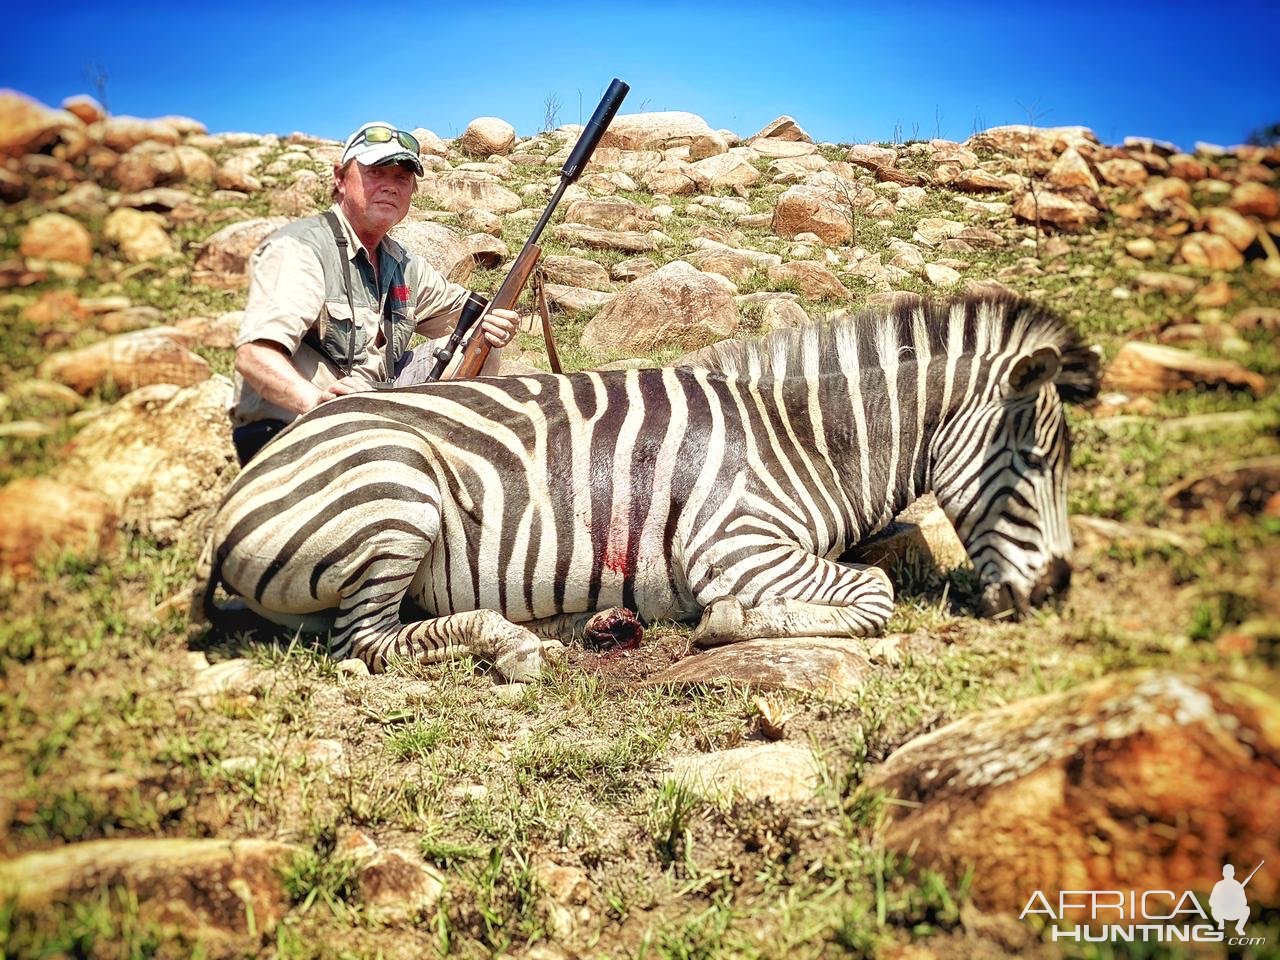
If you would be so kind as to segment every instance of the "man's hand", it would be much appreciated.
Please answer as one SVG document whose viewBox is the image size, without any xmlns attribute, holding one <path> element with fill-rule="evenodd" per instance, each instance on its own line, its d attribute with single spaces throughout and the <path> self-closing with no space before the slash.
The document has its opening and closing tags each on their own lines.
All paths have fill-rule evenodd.
<svg viewBox="0 0 1280 960">
<path fill-rule="evenodd" d="M 358 377 L 351 375 L 335 382 L 322 392 L 316 402 L 318 404 L 337 397 L 355 393 L 371 391 L 373 387 L 370 383 Z"/>
<path fill-rule="evenodd" d="M 481 320 L 481 330 L 492 347 L 504 347 L 512 341 L 518 329 L 519 317 L 514 311 L 505 309 L 491 309 Z"/>
</svg>

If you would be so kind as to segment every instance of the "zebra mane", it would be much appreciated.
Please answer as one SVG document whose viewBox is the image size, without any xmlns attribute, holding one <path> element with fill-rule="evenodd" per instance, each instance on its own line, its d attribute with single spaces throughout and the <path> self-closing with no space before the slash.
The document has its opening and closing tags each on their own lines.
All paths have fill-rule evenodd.
<svg viewBox="0 0 1280 960">
<path fill-rule="evenodd" d="M 851 316 L 840 316 L 796 328 L 777 330 L 755 341 L 725 340 L 702 349 L 685 361 L 686 365 L 712 369 L 732 378 L 767 380 L 849 373 L 871 361 L 883 367 L 895 366 L 905 358 L 923 359 L 947 353 L 958 345 L 963 352 L 981 356 L 1015 351 L 1025 354 L 1045 345 L 1057 348 L 1063 363 L 1055 382 L 1063 401 L 1082 402 L 1098 395 L 1099 357 L 1093 349 L 1084 344 L 1076 330 L 1055 313 L 1013 294 L 997 293 L 970 296 L 949 301 L 934 301 L 902 296 L 889 305 L 869 308 Z"/>
</svg>

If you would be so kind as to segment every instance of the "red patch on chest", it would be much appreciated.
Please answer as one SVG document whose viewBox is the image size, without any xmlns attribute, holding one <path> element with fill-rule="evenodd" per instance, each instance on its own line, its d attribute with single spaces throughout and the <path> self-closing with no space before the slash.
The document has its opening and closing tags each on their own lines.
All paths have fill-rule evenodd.
<svg viewBox="0 0 1280 960">
<path fill-rule="evenodd" d="M 405 285 L 393 285 L 390 290 L 390 297 L 393 301 L 403 304 L 408 302 L 409 298 L 409 288 Z"/>
</svg>

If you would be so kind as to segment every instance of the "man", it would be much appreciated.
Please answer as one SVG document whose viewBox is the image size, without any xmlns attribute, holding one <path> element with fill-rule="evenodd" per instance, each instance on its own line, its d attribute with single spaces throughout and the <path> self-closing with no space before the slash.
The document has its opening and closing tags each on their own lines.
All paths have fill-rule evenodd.
<svg viewBox="0 0 1280 960">
<path fill-rule="evenodd" d="M 407 350 L 413 332 L 434 339 L 450 333 L 470 293 L 386 236 L 406 216 L 422 167 L 417 139 L 387 123 L 362 124 L 348 139 L 334 170 L 336 203 L 326 213 L 290 223 L 268 237 L 251 257 L 249 297 L 236 345 L 236 387 L 232 410 L 233 440 L 242 466 L 294 418 L 329 400 L 394 380 L 399 385 L 422 382 L 430 366 L 429 352 Z M 512 310 L 491 310 L 480 320 L 480 332 L 494 348 L 506 345 L 514 335 L 518 318 Z"/>
</svg>

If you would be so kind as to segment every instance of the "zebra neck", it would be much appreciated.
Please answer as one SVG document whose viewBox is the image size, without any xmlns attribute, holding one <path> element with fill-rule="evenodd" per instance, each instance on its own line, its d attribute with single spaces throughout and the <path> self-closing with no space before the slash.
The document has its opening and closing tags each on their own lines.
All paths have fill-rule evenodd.
<svg viewBox="0 0 1280 960">
<path fill-rule="evenodd" d="M 930 488 L 932 443 L 943 413 L 942 397 L 936 391 L 936 364 L 921 365 L 908 361 L 890 367 L 882 366 L 861 370 L 858 377 L 826 376 L 817 379 L 819 417 L 815 417 L 816 445 L 823 453 L 847 502 L 847 523 L 842 526 L 850 545 L 888 523 L 893 517 Z"/>
</svg>

